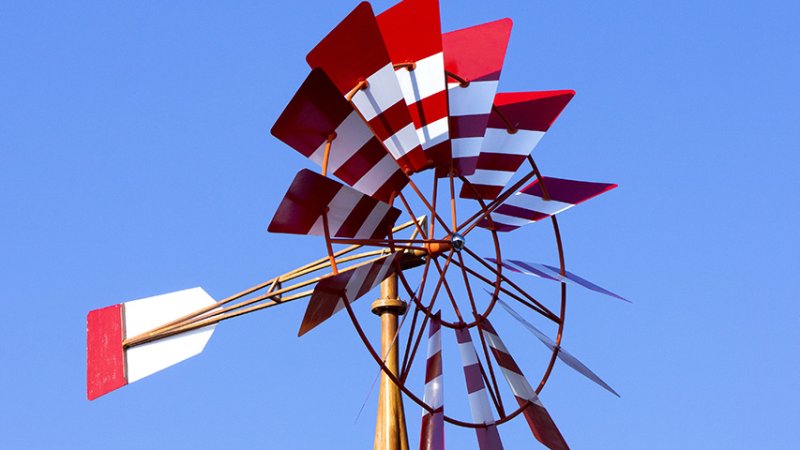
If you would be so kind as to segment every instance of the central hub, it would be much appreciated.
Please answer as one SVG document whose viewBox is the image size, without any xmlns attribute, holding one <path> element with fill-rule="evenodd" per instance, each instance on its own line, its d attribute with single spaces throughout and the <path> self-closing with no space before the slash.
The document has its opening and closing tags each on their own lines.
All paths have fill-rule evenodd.
<svg viewBox="0 0 800 450">
<path fill-rule="evenodd" d="M 457 233 L 453 233 L 452 237 L 450 239 L 451 244 L 453 249 L 457 252 L 459 252 L 464 248 L 466 243 L 465 239 L 462 235 Z"/>
</svg>

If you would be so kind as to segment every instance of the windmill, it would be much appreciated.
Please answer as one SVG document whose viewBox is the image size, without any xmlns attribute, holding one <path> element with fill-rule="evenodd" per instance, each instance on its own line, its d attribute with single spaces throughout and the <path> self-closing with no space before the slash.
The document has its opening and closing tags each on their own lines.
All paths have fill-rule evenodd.
<svg viewBox="0 0 800 450">
<path fill-rule="evenodd" d="M 420 449 L 444 449 L 445 424 L 473 429 L 481 450 L 503 448 L 498 426 L 523 415 L 536 439 L 553 450 L 569 447 L 539 397 L 558 359 L 615 395 L 615 391 L 562 347 L 568 284 L 627 301 L 566 269 L 557 214 L 617 186 L 612 184 L 568 180 L 542 175 L 531 152 L 575 94 L 573 90 L 497 93 L 512 21 L 505 19 L 445 33 L 441 31 L 438 0 L 405 0 L 376 16 L 368 2 L 361 3 L 307 54 L 310 72 L 271 129 L 274 136 L 319 166 L 321 171 L 299 170 L 269 224 L 269 232 L 323 237 L 326 256 L 218 301 L 199 288 L 131 301 L 91 311 L 87 318 L 87 396 L 91 400 L 201 353 L 219 322 L 309 297 L 298 335 L 304 336 L 343 310 L 381 371 L 375 449 L 408 449 L 403 396 L 422 410 Z M 531 385 L 489 315 L 501 308 L 543 343 L 551 355 L 538 385 Z M 501 251 L 501 235 L 538 221 L 551 222 L 559 261 L 551 264 L 519 260 L 514 249 Z M 533 296 L 513 279 L 521 274 L 561 284 L 557 308 Z M 446 413 L 443 387 L 454 377 L 463 377 L 470 419 Z M 381 340 L 378 346 L 364 332 L 362 305 L 354 303 L 380 286 L 380 294 L 368 310 L 380 318 Z M 463 371 L 445 379 L 443 358 L 459 359 Z M 534 318 L 557 328 L 553 339 L 533 324 Z M 426 364 L 418 363 L 419 346 L 427 336 Z M 441 338 L 449 332 L 458 349 L 446 349 Z M 424 371 L 421 393 L 409 375 Z"/>
</svg>

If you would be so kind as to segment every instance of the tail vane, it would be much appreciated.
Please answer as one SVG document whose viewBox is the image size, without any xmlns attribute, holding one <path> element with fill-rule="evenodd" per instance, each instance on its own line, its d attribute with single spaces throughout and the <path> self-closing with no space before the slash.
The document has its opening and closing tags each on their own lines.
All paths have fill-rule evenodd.
<svg viewBox="0 0 800 450">
<path fill-rule="evenodd" d="M 125 339 L 147 332 L 200 309 L 215 304 L 214 300 L 200 287 L 127 302 L 91 311 L 87 317 L 87 398 L 93 400 L 107 393 L 201 353 L 216 327 L 212 325 L 127 348 L 123 344 Z"/>
</svg>

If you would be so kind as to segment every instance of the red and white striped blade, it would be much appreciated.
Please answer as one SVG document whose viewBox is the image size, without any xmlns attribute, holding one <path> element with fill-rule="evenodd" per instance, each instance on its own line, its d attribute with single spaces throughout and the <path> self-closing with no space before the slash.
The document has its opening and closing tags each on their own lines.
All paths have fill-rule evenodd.
<svg viewBox="0 0 800 450">
<path fill-rule="evenodd" d="M 488 319 L 484 319 L 480 325 L 483 335 L 491 349 L 492 353 L 509 385 L 519 405 L 523 406 L 527 404 L 523 413 L 536 439 L 552 450 L 569 448 L 567 444 L 554 422 L 520 369 Z"/>
<path fill-rule="evenodd" d="M 341 94 L 346 95 L 365 79 L 369 85 L 359 91 L 352 97 L 352 102 L 374 133 L 398 162 L 403 170 L 412 173 L 426 168 L 428 163 L 420 143 L 392 63 L 370 4 L 363 1 L 319 43 L 307 56 L 307 62 L 313 68 L 321 68 L 336 85 Z"/>
<path fill-rule="evenodd" d="M 481 375 L 480 361 L 478 357 L 468 328 L 455 329 L 460 355 L 465 375 L 471 414 L 473 422 L 486 424 L 486 428 L 475 428 L 480 450 L 498 450 L 503 448 L 499 433 L 492 414 L 486 387 Z"/>
<path fill-rule="evenodd" d="M 327 216 L 330 237 L 364 239 L 380 239 L 385 238 L 400 214 L 399 210 L 385 203 L 363 194 L 354 189 L 307 169 L 303 169 L 298 173 L 280 204 L 268 228 L 268 232 L 311 235 L 324 235 L 324 216 Z"/>
<path fill-rule="evenodd" d="M 335 138 L 331 144 L 327 169 L 350 186 L 377 199 L 388 202 L 392 194 L 401 191 L 408 181 L 393 158 L 369 129 L 359 115 L 340 93 L 333 83 L 321 69 L 314 69 L 305 80 L 274 125 L 271 131 L 274 136 L 321 166 L 323 162 L 327 138 L 333 134 Z"/>
<path fill-rule="evenodd" d="M 502 266 L 514 272 L 554 281 L 579 285 L 590 290 L 610 296 L 626 302 L 631 303 L 630 301 L 591 282 L 571 272 L 566 271 L 564 276 L 561 275 L 559 268 L 553 266 L 542 264 L 510 259 L 511 260 L 503 260 Z M 495 263 L 497 262 L 494 258 L 486 258 Z"/>
<path fill-rule="evenodd" d="M 449 130 L 453 163 L 457 173 L 463 175 L 470 175 L 475 171 L 482 141 L 487 127 L 504 60 L 512 25 L 511 18 L 495 21 L 443 34 L 444 63 L 447 70 L 470 83 L 463 88 L 458 81 L 452 78 L 448 79 L 449 113 Z M 439 169 L 447 171 L 449 167 Z"/>
<path fill-rule="evenodd" d="M 395 72 L 399 82 L 420 142 L 427 158 L 436 165 L 440 162 L 449 164 L 450 152 L 446 82 L 445 78 L 440 17 L 438 0 L 404 0 L 377 16 L 378 24 L 391 60 L 395 65 L 413 63 L 415 68 L 399 67 Z"/>
<path fill-rule="evenodd" d="M 538 329 L 504 301 L 498 298 L 497 301 L 505 310 L 552 351 L 558 347 L 558 351 L 557 356 L 567 365 L 616 396 L 621 397 L 618 393 L 583 363 L 567 351 L 562 347 L 557 345 L 552 339 Z"/>
<path fill-rule="evenodd" d="M 438 311 L 430 320 L 425 383 L 425 390 L 423 400 L 425 404 L 434 410 L 433 413 L 423 409 L 420 444 L 420 450 L 444 450 L 444 420 L 443 397 L 442 349 L 441 338 L 441 315 Z"/>
<path fill-rule="evenodd" d="M 554 91 L 511 93 L 500 93 L 495 96 L 494 105 L 478 158 L 475 172 L 467 177 L 474 189 L 464 185 L 461 191 L 461 198 L 476 198 L 476 194 L 487 200 L 495 199 L 529 155 L 572 98 L 576 92 L 569 90 Z"/>
<path fill-rule="evenodd" d="M 345 301 L 352 303 L 367 293 L 395 271 L 395 261 L 401 253 L 395 253 L 377 259 L 351 269 L 324 278 L 317 283 L 304 315 L 298 335 L 301 336 L 331 317 L 336 313 L 345 308 Z"/>
<path fill-rule="evenodd" d="M 518 192 L 508 197 L 500 206 L 493 210 L 491 216 L 495 231 L 506 232 L 514 230 L 520 227 L 549 217 L 617 187 L 616 184 L 577 181 L 552 177 L 543 177 L 544 185 L 550 199 L 545 199 L 541 184 L 538 179 L 534 181 Z M 480 220 L 478 227 L 489 228 L 489 221 L 485 218 Z"/>
<path fill-rule="evenodd" d="M 91 311 L 87 316 L 87 398 L 93 400 L 107 393 L 201 353 L 216 327 L 212 325 L 125 349 L 122 344 L 125 339 L 133 337 L 215 303 L 215 301 L 200 287 L 127 302 Z"/>
</svg>

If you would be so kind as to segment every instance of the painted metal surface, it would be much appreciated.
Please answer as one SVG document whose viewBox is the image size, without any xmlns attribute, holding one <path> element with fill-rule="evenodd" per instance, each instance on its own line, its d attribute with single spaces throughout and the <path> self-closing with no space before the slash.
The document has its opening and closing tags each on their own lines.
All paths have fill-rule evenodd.
<svg viewBox="0 0 800 450">
<path fill-rule="evenodd" d="M 443 397 L 442 346 L 441 337 L 442 331 L 440 311 L 432 317 L 430 321 L 427 354 L 427 360 L 425 378 L 425 388 L 423 400 L 434 412 L 423 409 L 420 444 L 420 450 L 444 450 L 444 410 Z"/>
<path fill-rule="evenodd" d="M 537 179 L 518 192 L 508 198 L 491 213 L 494 229 L 501 232 L 507 232 L 557 214 L 615 188 L 617 184 L 600 183 L 577 181 L 552 177 L 543 177 L 546 192 L 542 188 L 542 180 Z M 478 226 L 489 229 L 489 222 L 485 218 L 478 221 Z"/>
<path fill-rule="evenodd" d="M 346 184 L 363 193 L 382 201 L 388 202 L 392 195 L 401 191 L 408 181 L 393 158 L 374 135 L 351 105 L 341 94 L 333 83 L 321 69 L 313 69 L 271 129 L 273 135 L 322 167 L 328 138 L 332 137 L 327 169 Z"/>
<path fill-rule="evenodd" d="M 439 7 L 438 0 L 404 0 L 377 16 L 378 24 L 392 62 L 420 142 L 427 158 L 435 165 L 449 164 L 450 152 L 447 96 Z"/>
<path fill-rule="evenodd" d="M 335 84 L 342 95 L 347 95 L 366 80 L 366 85 L 356 91 L 352 97 L 352 103 L 362 116 L 370 128 L 396 160 L 404 171 L 411 173 L 424 169 L 429 165 L 420 143 L 402 91 L 371 6 L 366 2 L 362 2 L 319 43 L 307 56 L 307 62 L 313 68 L 321 68 Z"/>
<path fill-rule="evenodd" d="M 512 93 L 500 93 L 495 96 L 493 107 L 477 161 L 475 172 L 467 177 L 475 189 L 462 186 L 461 198 L 474 198 L 476 194 L 487 200 L 495 199 L 500 193 L 514 174 L 524 162 L 575 94 L 572 90 Z"/>
<path fill-rule="evenodd" d="M 280 204 L 267 230 L 274 233 L 304 234 L 324 236 L 324 218 L 326 215 L 331 237 L 367 239 L 385 238 L 400 214 L 399 210 L 336 181 L 306 169 L 298 173 Z"/>
<path fill-rule="evenodd" d="M 536 393 L 529 383 L 488 319 L 480 324 L 482 334 L 486 339 L 493 354 L 517 401 L 521 406 L 526 405 L 523 413 L 536 439 L 552 450 L 565 450 L 569 448 L 566 442 Z"/>
<path fill-rule="evenodd" d="M 93 311 L 87 315 L 87 343 L 88 353 L 87 376 L 87 396 L 91 400 L 185 360 L 202 352 L 216 325 L 211 325 L 184 333 L 125 349 L 123 345 L 124 339 L 145 332 L 204 307 L 215 304 L 215 300 L 199 287 L 122 303 Z"/>
<path fill-rule="evenodd" d="M 400 255 L 399 252 L 377 259 L 356 269 L 329 276 L 322 279 L 317 283 L 305 313 L 298 335 L 301 336 L 331 317 L 345 307 L 344 301 L 352 303 L 375 287 L 395 270 L 395 261 Z"/>
<path fill-rule="evenodd" d="M 448 81 L 449 109 L 449 130 L 452 149 L 453 164 L 457 174 L 470 176 L 475 170 L 484 135 L 487 127 L 503 64 L 512 26 L 511 18 L 495 21 L 443 34 L 444 61 L 445 69 L 451 75 Z"/>
</svg>

